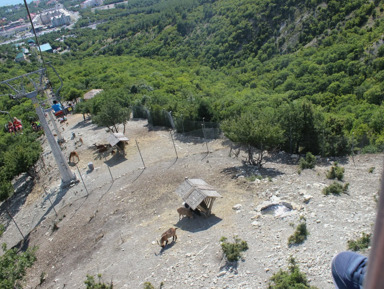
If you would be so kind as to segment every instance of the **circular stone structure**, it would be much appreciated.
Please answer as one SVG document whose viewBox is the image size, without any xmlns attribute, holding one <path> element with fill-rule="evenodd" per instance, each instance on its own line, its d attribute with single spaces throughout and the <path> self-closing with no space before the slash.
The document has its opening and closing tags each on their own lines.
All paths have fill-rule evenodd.
<svg viewBox="0 0 384 289">
<path fill-rule="evenodd" d="M 258 207 L 256 210 L 260 212 L 263 215 L 270 215 L 278 217 L 283 217 L 290 214 L 294 212 L 294 210 L 293 206 L 289 203 L 284 201 L 280 201 L 274 202 L 266 201 L 268 202 L 264 202 L 260 205 Z"/>
</svg>

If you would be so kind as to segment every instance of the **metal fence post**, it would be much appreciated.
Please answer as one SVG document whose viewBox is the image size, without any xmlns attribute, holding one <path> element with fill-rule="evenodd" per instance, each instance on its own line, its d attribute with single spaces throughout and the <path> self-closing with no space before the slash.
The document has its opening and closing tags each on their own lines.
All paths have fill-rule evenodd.
<svg viewBox="0 0 384 289">
<path fill-rule="evenodd" d="M 114 181 L 114 179 L 109 166 L 106 164 L 112 180 L 113 183 Z"/>
<path fill-rule="evenodd" d="M 57 211 L 56 211 L 54 206 L 52 202 L 48 193 L 47 192 L 45 187 L 43 185 L 43 188 L 45 192 L 47 195 L 47 197 L 49 201 L 50 202 L 53 209 L 55 213 L 56 217 L 58 216 Z"/>
<path fill-rule="evenodd" d="M 76 166 L 76 167 L 78 171 L 80 177 L 84 186 L 87 193 L 87 197 L 89 194 L 89 193 L 86 186 L 81 174 L 81 173 L 77 165 Z"/>
<path fill-rule="evenodd" d="M 175 144 L 172 133 L 171 129 L 170 131 L 170 134 L 173 144 L 176 155 L 176 159 L 178 159 L 178 155 Z"/>
<path fill-rule="evenodd" d="M 203 116 L 203 121 L 202 128 L 204 140 L 206 144 L 207 152 L 207 154 L 209 154 L 209 150 L 205 134 L 205 124 L 204 119 L 205 119 Z"/>
<path fill-rule="evenodd" d="M 6 211 L 9 216 L 13 221 L 21 235 L 22 235 L 23 239 L 25 239 L 25 237 L 19 227 L 14 219 L 8 210 L 8 208 L 6 208 Z"/>
<path fill-rule="evenodd" d="M 146 167 L 140 150 L 139 147 L 137 140 L 135 138 L 136 145 L 140 156 L 145 170 Z"/>
</svg>

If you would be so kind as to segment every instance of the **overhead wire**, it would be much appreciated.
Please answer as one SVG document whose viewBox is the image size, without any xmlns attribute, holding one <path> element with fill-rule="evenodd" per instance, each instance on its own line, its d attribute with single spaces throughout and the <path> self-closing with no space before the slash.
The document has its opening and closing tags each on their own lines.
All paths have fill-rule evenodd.
<svg viewBox="0 0 384 289">
<path fill-rule="evenodd" d="M 32 20 L 31 14 L 29 10 L 28 4 L 27 4 L 26 0 L 24 0 L 24 3 L 32 29 L 39 52 L 41 60 L 42 60 L 42 65 L 45 71 L 46 76 L 48 80 L 48 83 L 52 84 L 51 83 L 48 72 L 47 66 L 42 53 L 41 48 L 37 34 Z"/>
<path fill-rule="evenodd" d="M 46 70 L 46 66 L 39 42 L 34 26 L 32 19 L 27 2 L 24 0 L 24 3 L 27 11 L 28 17 L 30 21 L 33 33 L 35 37 L 36 44 L 39 50 L 40 55 L 43 65 L 43 66 Z"/>
</svg>

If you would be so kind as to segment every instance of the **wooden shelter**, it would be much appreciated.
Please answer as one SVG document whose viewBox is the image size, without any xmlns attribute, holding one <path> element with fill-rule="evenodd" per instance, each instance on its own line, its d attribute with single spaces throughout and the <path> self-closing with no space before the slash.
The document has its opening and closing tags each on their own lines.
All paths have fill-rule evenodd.
<svg viewBox="0 0 384 289">
<path fill-rule="evenodd" d="M 84 94 L 83 98 L 85 99 L 83 100 L 87 100 L 91 99 L 104 90 L 102 89 L 93 89 Z"/>
<path fill-rule="evenodd" d="M 117 150 L 124 155 L 125 155 L 125 153 L 124 149 L 129 140 L 123 133 L 113 133 L 109 135 L 107 140 L 108 142 L 111 146 L 113 149 L 116 145 Z"/>
<path fill-rule="evenodd" d="M 215 199 L 222 197 L 213 187 L 207 184 L 204 180 L 200 179 L 190 179 L 186 178 L 184 182 L 176 189 L 176 193 L 182 198 L 184 202 L 188 204 L 193 210 L 198 209 L 208 217 L 211 213 L 212 208 Z"/>
</svg>

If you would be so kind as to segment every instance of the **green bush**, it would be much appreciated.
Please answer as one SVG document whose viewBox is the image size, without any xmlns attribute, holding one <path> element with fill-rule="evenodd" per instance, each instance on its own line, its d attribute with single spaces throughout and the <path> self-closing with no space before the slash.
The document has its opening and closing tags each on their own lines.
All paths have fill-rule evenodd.
<svg viewBox="0 0 384 289">
<path fill-rule="evenodd" d="M 306 240 L 309 233 L 306 226 L 306 222 L 302 222 L 297 226 L 296 230 L 293 235 L 290 236 L 288 240 L 288 244 L 289 246 L 301 244 Z"/>
<path fill-rule="evenodd" d="M 287 271 L 280 270 L 279 272 L 274 274 L 270 279 L 270 282 L 267 289 L 317 289 L 317 288 L 309 285 L 305 274 L 301 272 L 293 257 L 291 257 L 289 261 L 289 270 Z"/>
<path fill-rule="evenodd" d="M 86 284 L 86 289 L 113 289 L 113 285 L 112 280 L 110 284 L 106 284 L 102 281 L 101 274 L 99 274 L 97 275 L 98 279 L 98 280 L 97 284 L 94 277 L 95 276 L 87 275 L 87 280 L 83 282 Z"/>
<path fill-rule="evenodd" d="M 2 236 L 5 231 L 5 226 L 2 224 L 0 224 L 0 237 L 2 237 Z"/>
<path fill-rule="evenodd" d="M 313 169 L 315 167 L 316 163 L 316 158 L 312 153 L 308 152 L 306 155 L 305 160 L 304 158 L 300 158 L 299 162 L 299 166 L 301 170 L 306 169 Z"/>
<path fill-rule="evenodd" d="M 238 260 L 243 257 L 241 256 L 241 252 L 248 250 L 248 246 L 246 241 L 244 241 L 239 238 L 235 236 L 234 238 L 235 242 L 231 243 L 227 242 L 227 238 L 223 237 L 220 239 L 221 245 L 223 252 L 226 257 L 227 261 L 232 262 L 238 261 Z"/>
<path fill-rule="evenodd" d="M 261 180 L 263 179 L 263 176 L 259 175 L 252 175 L 254 174 L 251 175 L 246 177 L 247 180 L 251 182 L 254 182 L 256 179 Z"/>
<path fill-rule="evenodd" d="M 145 282 L 144 285 L 144 287 L 142 288 L 147 289 L 155 289 L 155 287 L 149 282 Z"/>
<path fill-rule="evenodd" d="M 339 167 L 337 162 L 335 162 L 333 166 L 332 166 L 330 171 L 328 171 L 326 175 L 328 179 L 336 179 L 336 178 L 340 181 L 342 181 L 344 176 L 344 171 L 346 170 L 342 167 Z"/>
<path fill-rule="evenodd" d="M 152 282 L 145 282 L 144 285 L 143 289 L 155 289 L 155 287 L 150 283 Z M 161 282 L 160 285 L 159 289 L 162 289 L 164 284 L 165 283 Z"/>
<path fill-rule="evenodd" d="M 371 167 L 368 172 L 370 173 L 374 173 L 373 172 L 375 169 L 375 167 Z"/>
<path fill-rule="evenodd" d="M 15 248 L 8 250 L 5 242 L 2 246 L 4 253 L 0 258 L 0 288 L 4 289 L 8 289 L 21 288 L 20 282 L 26 274 L 26 269 L 32 266 L 36 259 L 35 253 L 37 249 L 37 246 L 31 249 L 27 249 L 25 252 L 21 253 Z"/>
<path fill-rule="evenodd" d="M 371 238 L 371 234 L 362 233 L 362 237 L 356 240 L 348 240 L 348 249 L 354 251 L 359 251 L 365 249 L 366 249 L 369 247 Z"/>
<path fill-rule="evenodd" d="M 342 193 L 347 193 L 349 185 L 349 183 L 347 183 L 343 186 L 339 183 L 338 182 L 334 182 L 329 186 L 323 189 L 322 193 L 325 195 L 331 195 L 329 194 L 339 195 Z"/>
</svg>

